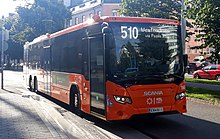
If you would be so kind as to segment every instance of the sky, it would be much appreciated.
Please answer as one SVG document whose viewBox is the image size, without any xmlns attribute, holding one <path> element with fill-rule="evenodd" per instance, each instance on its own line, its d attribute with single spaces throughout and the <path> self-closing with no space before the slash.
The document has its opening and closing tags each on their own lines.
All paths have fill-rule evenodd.
<svg viewBox="0 0 220 139">
<path fill-rule="evenodd" d="M 15 8 L 20 5 L 24 3 L 24 0 L 15 0 L 17 1 L 9 0 L 0 0 L 0 18 L 4 15 L 6 17 L 7 17 L 9 13 L 14 13 L 15 12 Z"/>
</svg>

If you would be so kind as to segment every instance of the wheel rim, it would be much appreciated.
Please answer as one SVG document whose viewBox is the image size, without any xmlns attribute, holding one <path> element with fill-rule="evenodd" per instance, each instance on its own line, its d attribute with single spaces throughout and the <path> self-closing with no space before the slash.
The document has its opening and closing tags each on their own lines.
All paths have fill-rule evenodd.
<svg viewBox="0 0 220 139">
<path fill-rule="evenodd" d="M 71 88 L 70 95 L 71 93 L 70 100 L 70 105 L 71 109 L 77 111 L 75 110 L 79 109 L 79 96 L 78 91 L 75 90 L 75 88 Z"/>
<path fill-rule="evenodd" d="M 74 107 L 77 108 L 78 108 L 78 95 L 79 94 L 75 93 L 74 98 Z"/>
<path fill-rule="evenodd" d="M 198 79 L 199 78 L 197 73 L 194 77 L 196 79 Z"/>
<path fill-rule="evenodd" d="M 34 79 L 34 91 L 37 92 L 38 90 L 38 88 L 37 79 Z"/>
<path fill-rule="evenodd" d="M 220 76 L 218 76 L 220 75 L 216 76 L 216 80 L 219 81 L 220 81 Z"/>
<path fill-rule="evenodd" d="M 29 88 L 32 89 L 32 78 L 30 76 L 29 81 Z"/>
</svg>

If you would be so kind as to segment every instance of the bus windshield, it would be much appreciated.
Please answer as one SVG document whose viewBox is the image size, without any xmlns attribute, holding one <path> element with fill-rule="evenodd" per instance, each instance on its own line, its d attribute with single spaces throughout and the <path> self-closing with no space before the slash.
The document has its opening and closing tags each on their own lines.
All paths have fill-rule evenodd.
<svg viewBox="0 0 220 139">
<path fill-rule="evenodd" d="M 111 49 L 110 50 L 109 64 L 110 76 L 113 78 L 118 78 L 123 79 L 133 77 L 154 76 L 160 77 L 168 75 L 174 75 L 171 77 L 178 77 L 182 76 L 183 70 L 182 51 L 180 33 L 180 28 L 176 25 L 165 24 L 145 23 L 111 23 L 109 24 L 113 34 L 114 43 L 109 44 Z"/>
</svg>

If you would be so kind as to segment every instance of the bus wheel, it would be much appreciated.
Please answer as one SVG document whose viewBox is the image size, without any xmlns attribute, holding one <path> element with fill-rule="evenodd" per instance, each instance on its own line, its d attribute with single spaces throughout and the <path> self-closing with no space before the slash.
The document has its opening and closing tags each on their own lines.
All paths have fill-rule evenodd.
<svg viewBox="0 0 220 139">
<path fill-rule="evenodd" d="M 34 87 L 33 91 L 36 92 L 38 92 L 38 82 L 36 77 L 34 77 Z"/>
<path fill-rule="evenodd" d="M 80 101 L 79 92 L 76 86 L 72 86 L 70 90 L 70 110 L 71 110 L 77 114 L 80 114 Z"/>
<path fill-rule="evenodd" d="M 32 76 L 30 74 L 29 79 L 29 88 L 31 92 L 33 90 L 32 83 Z"/>
</svg>

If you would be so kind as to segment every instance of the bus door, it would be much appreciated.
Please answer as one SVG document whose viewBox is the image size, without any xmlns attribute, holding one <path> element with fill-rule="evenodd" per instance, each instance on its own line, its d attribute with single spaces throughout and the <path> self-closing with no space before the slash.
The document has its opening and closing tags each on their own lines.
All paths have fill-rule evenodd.
<svg viewBox="0 0 220 139">
<path fill-rule="evenodd" d="M 99 37 L 95 37 L 89 38 L 89 53 L 90 77 L 90 100 L 91 104 L 90 107 L 91 113 L 93 113 L 97 114 L 102 117 L 105 116 L 105 83 L 104 60 L 104 51 L 103 40 L 101 36 Z"/>
<path fill-rule="evenodd" d="M 45 88 L 44 89 L 46 94 L 50 94 L 51 88 L 51 65 L 50 61 L 51 61 L 50 59 L 51 55 L 51 51 L 50 46 L 46 46 L 45 48 L 44 46 L 44 68 L 45 66 L 44 70 L 45 68 L 44 73 L 44 82 L 45 86 L 44 84 Z"/>
</svg>

